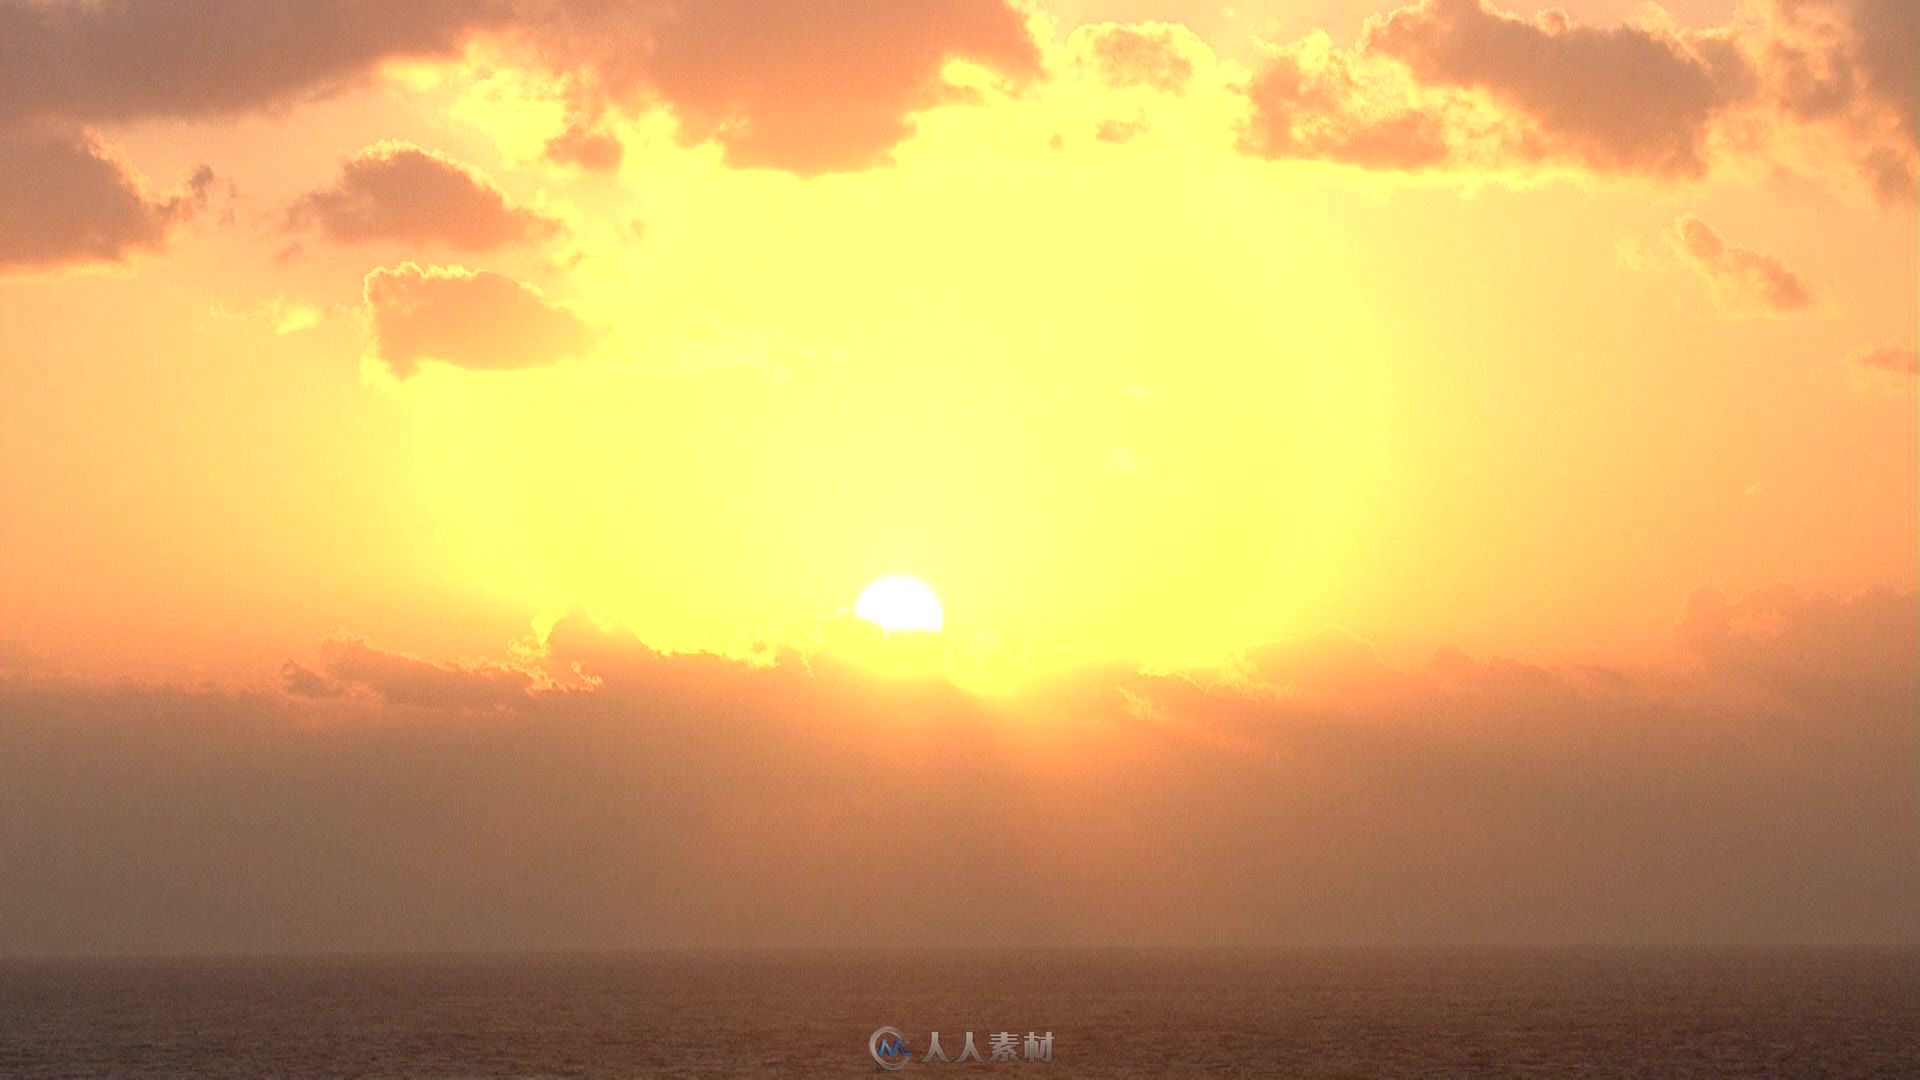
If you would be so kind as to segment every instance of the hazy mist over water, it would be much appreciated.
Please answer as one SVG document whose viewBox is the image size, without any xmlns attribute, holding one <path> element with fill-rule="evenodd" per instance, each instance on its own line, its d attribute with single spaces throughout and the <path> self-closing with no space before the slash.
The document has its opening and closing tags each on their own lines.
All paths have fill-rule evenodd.
<svg viewBox="0 0 1920 1080">
<path fill-rule="evenodd" d="M 0 1076 L 27 1078 L 624 1078 L 879 1075 L 866 1040 L 882 1024 L 905 1031 L 918 1059 L 933 1029 L 954 1057 L 971 1029 L 984 1057 L 991 1032 L 1052 1032 L 1052 1062 L 909 1064 L 904 1075 L 1408 1077 L 1900 1077 L 1920 1074 L 1920 950 L 1914 949 L 1430 949 L 717 952 L 143 960 L 0 961 Z"/>
</svg>

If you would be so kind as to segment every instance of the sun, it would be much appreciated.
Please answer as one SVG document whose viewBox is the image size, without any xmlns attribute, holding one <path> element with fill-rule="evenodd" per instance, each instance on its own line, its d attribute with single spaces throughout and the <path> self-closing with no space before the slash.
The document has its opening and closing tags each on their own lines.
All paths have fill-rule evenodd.
<svg viewBox="0 0 1920 1080">
<path fill-rule="evenodd" d="M 888 633 L 903 632 L 938 633 L 942 628 L 944 617 L 942 605 L 933 590 L 922 581 L 908 576 L 893 575 L 878 579 L 866 587 L 855 602 L 854 611 L 856 618 L 875 624 Z"/>
</svg>

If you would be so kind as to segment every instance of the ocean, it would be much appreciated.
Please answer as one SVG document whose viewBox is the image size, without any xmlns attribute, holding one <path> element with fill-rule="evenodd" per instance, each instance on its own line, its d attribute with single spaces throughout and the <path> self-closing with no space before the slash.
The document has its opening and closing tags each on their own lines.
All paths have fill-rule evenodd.
<svg viewBox="0 0 1920 1080">
<path fill-rule="evenodd" d="M 869 1048 L 877 1028 L 897 1028 L 911 1054 L 901 1076 L 1434 1078 L 1439 1077 L 1905 1077 L 1920 1077 L 1920 949 L 1386 949 L 810 951 L 0 961 L 0 1078 L 328 1078 L 714 1078 L 884 1075 Z M 959 1058 L 970 1030 L 981 1061 L 922 1062 L 937 1029 L 945 1056 Z M 993 1035 L 1001 1033 L 1009 1061 L 992 1061 Z"/>
</svg>

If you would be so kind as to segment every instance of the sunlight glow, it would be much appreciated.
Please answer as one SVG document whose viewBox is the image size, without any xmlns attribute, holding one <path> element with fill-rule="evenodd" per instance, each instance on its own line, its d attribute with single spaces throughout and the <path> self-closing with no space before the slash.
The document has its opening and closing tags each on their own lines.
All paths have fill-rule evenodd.
<svg viewBox="0 0 1920 1080">
<path fill-rule="evenodd" d="M 895 575 L 878 579 L 864 589 L 855 603 L 854 613 L 857 618 L 874 624 L 888 632 L 915 632 L 938 633 L 942 628 L 944 617 L 942 605 L 933 590 L 923 582 L 911 577 Z"/>
</svg>

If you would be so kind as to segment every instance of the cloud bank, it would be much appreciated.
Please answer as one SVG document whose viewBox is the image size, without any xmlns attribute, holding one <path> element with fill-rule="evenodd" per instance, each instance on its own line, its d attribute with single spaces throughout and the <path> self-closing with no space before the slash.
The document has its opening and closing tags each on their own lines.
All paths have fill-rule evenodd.
<svg viewBox="0 0 1920 1080">
<path fill-rule="evenodd" d="M 19 673 L 0 691 L 0 951 L 1023 942 L 1912 941 L 1920 937 L 1920 858 L 1914 850 L 1920 604 L 1913 593 L 1878 592 L 1847 599 L 1775 589 L 1733 600 L 1705 590 L 1690 602 L 1678 636 L 1686 663 L 1663 670 L 1547 669 L 1444 652 L 1423 669 L 1395 670 L 1340 634 L 1251 652 L 1236 670 L 1176 677 L 1114 667 L 1068 673 L 1010 696 L 974 696 L 933 677 L 877 677 L 831 653 L 769 652 L 757 662 L 661 653 L 575 616 L 560 622 L 539 651 L 498 663 L 435 663 L 343 640 L 285 671 L 287 695 L 73 684 Z"/>
</svg>

